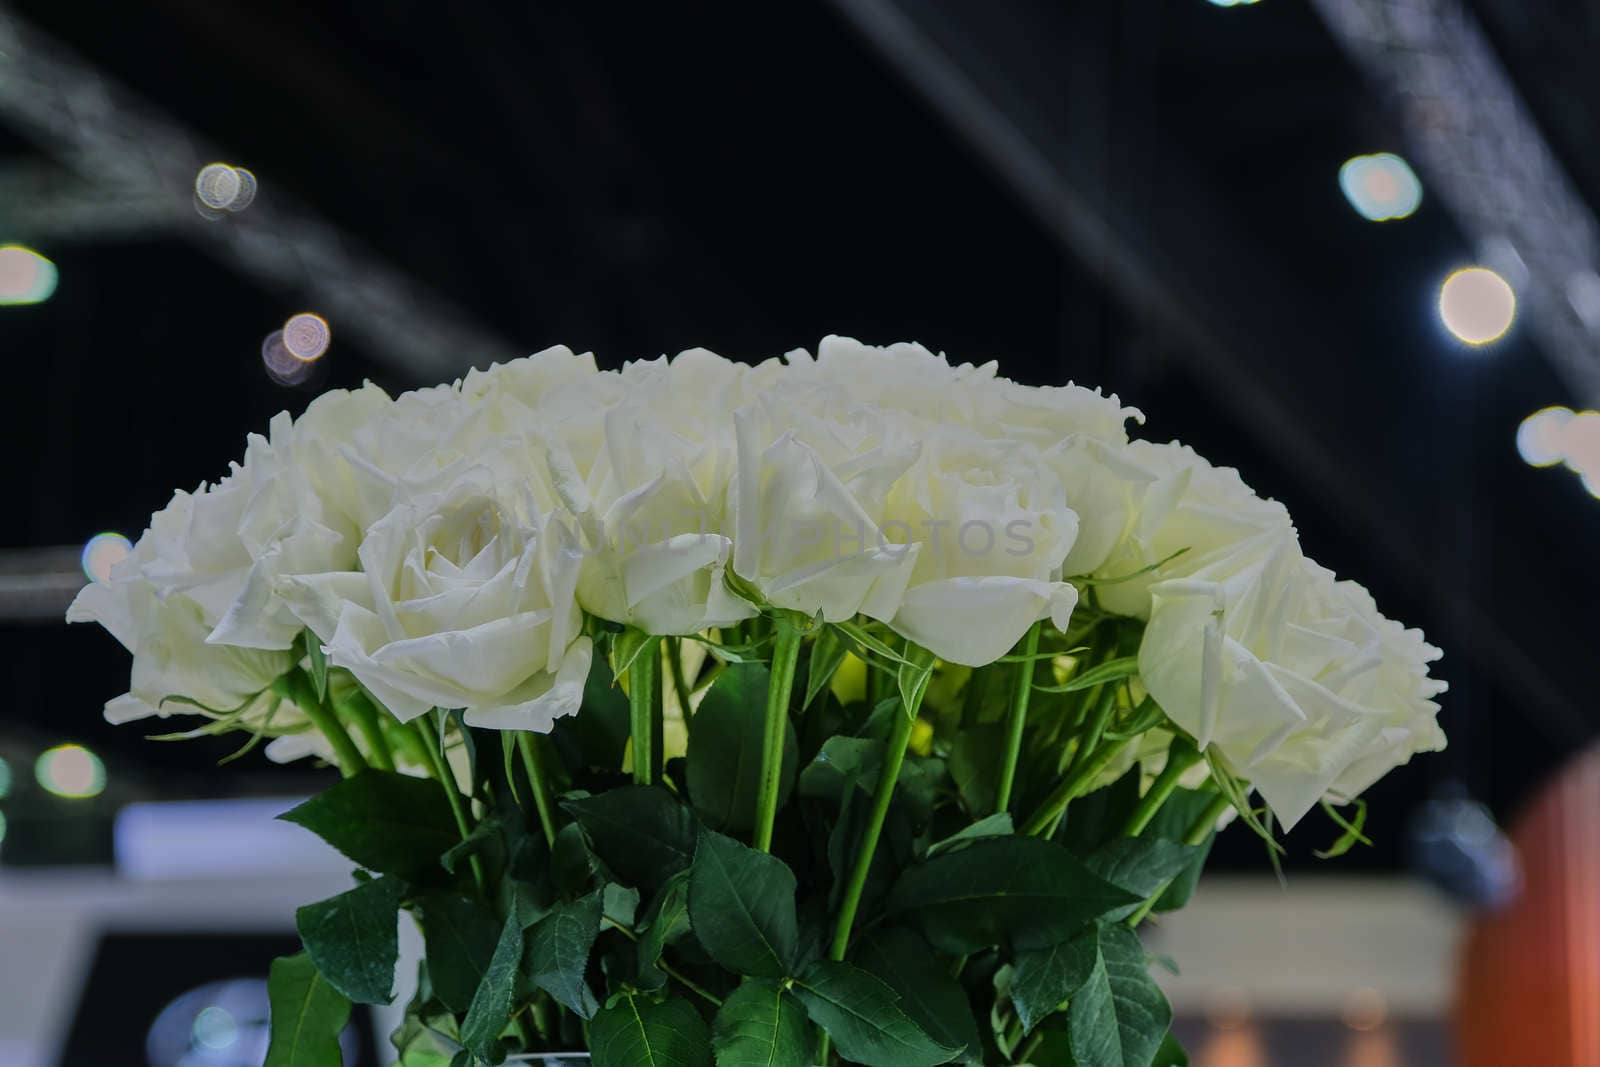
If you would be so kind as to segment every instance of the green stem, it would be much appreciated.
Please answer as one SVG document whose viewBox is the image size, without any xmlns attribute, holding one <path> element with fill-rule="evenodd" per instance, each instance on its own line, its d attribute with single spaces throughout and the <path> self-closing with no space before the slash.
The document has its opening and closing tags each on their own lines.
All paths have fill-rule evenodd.
<svg viewBox="0 0 1600 1067">
<path fill-rule="evenodd" d="M 638 784 L 647 785 L 654 783 L 661 754 L 656 750 L 655 711 L 656 703 L 654 697 L 659 666 L 657 647 L 659 638 L 647 638 L 646 646 L 639 651 L 627 669 L 630 706 L 630 725 L 634 781 Z"/>
<path fill-rule="evenodd" d="M 803 634 L 800 621 L 787 613 L 780 613 L 775 620 L 775 638 L 766 708 L 761 773 L 752 839 L 753 848 L 769 853 L 778 805 L 790 701 Z"/>
<path fill-rule="evenodd" d="M 672 637 L 667 639 L 667 655 L 670 675 L 682 718 L 687 726 L 691 715 L 690 692 L 683 671 L 681 638 Z"/>
<path fill-rule="evenodd" d="M 873 798 L 873 804 L 854 865 L 842 899 L 830 949 L 830 959 L 843 960 L 874 855 L 903 763 L 913 728 L 916 723 L 923 686 L 913 687 L 913 703 L 901 709 L 896 715 Z M 908 641 L 907 647 L 908 659 L 917 651 Z"/>
<path fill-rule="evenodd" d="M 1077 767 L 1046 798 L 1035 812 L 1021 827 L 1020 834 L 1046 837 L 1067 809 L 1068 805 L 1092 783 L 1131 740 L 1130 738 L 1118 738 L 1100 746 L 1087 760 Z"/>
<path fill-rule="evenodd" d="M 471 834 L 471 821 L 453 774 L 430 728 L 435 721 L 431 715 L 411 721 L 410 726 L 420 743 L 432 774 L 439 783 L 445 795 L 462 838 L 466 840 Z M 487 887 L 481 863 L 476 855 L 471 855 L 469 859 L 475 882 L 480 892 L 487 895 Z"/>
<path fill-rule="evenodd" d="M 425 746 L 420 741 L 415 731 L 403 725 L 394 734 L 394 747 L 397 753 L 413 766 L 422 768 L 431 772 L 431 762 L 428 757 Z"/>
<path fill-rule="evenodd" d="M 995 812 L 1008 812 L 1027 718 L 1028 707 L 1035 671 L 1034 655 L 1038 652 L 1041 624 L 1035 621 L 1017 647 L 1025 659 L 1017 664 L 1013 678 L 1007 732 L 1007 745 L 997 786 Z"/>
<path fill-rule="evenodd" d="M 1201 759 L 1200 753 L 1185 738 L 1179 737 L 1174 739 L 1169 747 L 1166 765 L 1131 814 L 1123 829 L 1123 836 L 1138 836 L 1155 816 L 1178 786 L 1183 774 Z"/>
<path fill-rule="evenodd" d="M 980 718 L 985 689 L 990 673 L 990 667 L 972 668 L 963 696 L 963 705 L 961 715 L 961 725 L 965 729 L 978 725 Z"/>
<path fill-rule="evenodd" d="M 1114 710 L 1117 692 L 1115 684 L 1102 685 L 1068 772 L 1075 773 L 1095 752 L 1108 725 Z"/>
<path fill-rule="evenodd" d="M 292 700 L 320 732 L 327 738 L 334 750 L 337 762 L 344 777 L 351 777 L 367 768 L 367 762 L 332 709 L 318 699 L 309 681 L 297 674 L 290 674 L 278 679 L 283 685 L 279 693 Z"/>
<path fill-rule="evenodd" d="M 889 695 L 890 672 L 873 663 L 870 655 L 866 661 L 867 700 L 869 711 L 874 708 Z"/>
<path fill-rule="evenodd" d="M 553 848 L 556 838 L 556 832 L 548 784 L 540 756 L 538 736 L 526 731 L 516 731 L 516 740 L 534 797 L 540 823 L 548 844 Z"/>
<path fill-rule="evenodd" d="M 355 722 L 357 728 L 367 745 L 369 762 L 379 769 L 391 771 L 395 769 L 391 749 L 383 730 L 378 711 L 364 693 L 358 691 L 350 696 L 343 705 Z"/>
<path fill-rule="evenodd" d="M 1190 828 L 1184 839 L 1184 844 L 1194 846 L 1201 845 L 1214 830 L 1216 822 L 1231 806 L 1231 802 L 1225 793 L 1215 797 Z M 1127 920 L 1127 925 L 1131 928 L 1136 928 L 1149 914 L 1170 885 L 1173 880 L 1169 879 L 1153 894 Z"/>
</svg>

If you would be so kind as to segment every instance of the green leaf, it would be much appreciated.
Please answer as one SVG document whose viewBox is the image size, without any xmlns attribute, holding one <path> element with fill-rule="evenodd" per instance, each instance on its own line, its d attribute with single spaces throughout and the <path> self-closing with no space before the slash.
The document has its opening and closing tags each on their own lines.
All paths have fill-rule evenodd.
<svg viewBox="0 0 1600 1067">
<path fill-rule="evenodd" d="M 428 971 L 435 995 L 451 1012 L 460 1013 L 467 1011 L 487 971 L 498 941 L 501 924 L 489 908 L 474 900 L 455 893 L 430 893 L 420 900 L 419 907 Z"/>
<path fill-rule="evenodd" d="M 454 1055 L 442 1044 L 440 1036 L 415 1015 L 408 1015 L 399 1029 L 392 1034 L 390 1039 L 398 1054 L 397 1067 L 449 1067 Z M 453 1050 L 455 1046 L 452 1041 L 448 1048 Z"/>
<path fill-rule="evenodd" d="M 1138 657 L 1135 655 L 1109 660 L 1085 671 L 1059 686 L 1035 686 L 1033 691 L 1047 693 L 1063 693 L 1079 691 L 1110 682 L 1119 681 L 1138 673 Z"/>
<path fill-rule="evenodd" d="M 848 651 L 833 628 L 825 626 L 819 629 L 813 642 L 809 660 L 807 687 L 801 710 L 808 709 L 818 695 L 827 689 Z"/>
<path fill-rule="evenodd" d="M 612 643 L 611 654 L 611 666 L 614 680 L 622 679 L 634 662 L 647 652 L 653 654 L 659 646 L 660 638 L 630 627 L 615 636 Z"/>
<path fill-rule="evenodd" d="M 931 653 L 908 641 L 906 645 L 906 658 L 901 661 L 897 674 L 897 683 L 904 714 L 914 717 L 932 677 L 932 670 L 935 660 Z"/>
<path fill-rule="evenodd" d="M 650 988 L 658 988 L 665 983 L 666 975 L 656 967 L 666 947 L 680 940 L 691 931 L 688 909 L 688 871 L 673 875 L 656 895 L 642 924 L 637 950 L 640 969 L 640 982 Z"/>
<path fill-rule="evenodd" d="M 798 945 L 798 923 L 795 904 L 796 879 L 783 861 L 715 832 L 702 831 L 690 872 L 688 906 L 692 928 L 701 945 L 721 966 L 743 975 L 778 978 L 787 976 L 794 962 Z"/>
<path fill-rule="evenodd" d="M 443 874 L 439 857 L 462 839 L 443 793 L 436 782 L 387 771 L 368 769 L 338 783 L 279 817 L 311 830 L 351 860 L 371 870 L 413 881 Z"/>
<path fill-rule="evenodd" d="M 576 823 L 569 823 L 558 831 L 555 843 L 551 851 L 549 873 L 553 884 L 561 895 L 578 895 L 587 890 L 597 870 L 596 857 L 580 825 Z"/>
<path fill-rule="evenodd" d="M 514 908 L 503 926 L 493 954 L 461 1027 L 461 1043 L 479 1057 L 489 1058 L 498 1038 L 509 1023 L 518 971 L 524 949 L 524 930 Z"/>
<path fill-rule="evenodd" d="M 1210 804 L 1214 796 L 1209 790 L 1178 789 L 1168 799 L 1141 836 L 1176 841 L 1185 839 L 1195 822 Z M 1188 902 L 1197 886 L 1214 839 L 1213 835 L 1200 845 L 1195 847 L 1190 864 L 1174 878 L 1157 902 L 1154 910 L 1164 912 L 1183 907 Z"/>
<path fill-rule="evenodd" d="M 604 917 L 623 927 L 632 930 L 641 898 L 637 889 L 610 883 L 603 887 L 603 913 Z"/>
<path fill-rule="evenodd" d="M 930 845 L 926 854 L 929 858 L 961 847 L 974 841 L 989 837 L 1000 837 L 1009 836 L 1014 833 L 1013 819 L 1009 812 L 999 812 L 985 817 Z"/>
<path fill-rule="evenodd" d="M 834 736 L 824 742 L 815 758 L 804 768 L 799 777 L 799 791 L 803 797 L 825 800 L 837 806 L 843 803 L 848 790 L 864 776 L 875 781 L 882 761 L 884 746 L 880 741 L 862 738 Z"/>
<path fill-rule="evenodd" d="M 1159 892 L 1193 865 L 1195 858 L 1204 851 L 1200 848 L 1165 839 L 1145 837 L 1137 838 L 1121 837 L 1108 840 L 1086 858 L 1086 865 L 1104 880 L 1144 899 Z M 1131 907 L 1124 913 L 1110 912 L 1106 918 L 1121 918 L 1135 910 Z"/>
<path fill-rule="evenodd" d="M 270 1044 L 264 1067 L 342 1067 L 339 1037 L 349 1019 L 352 1004 L 322 977 L 308 955 L 302 954 L 274 959 L 269 972 Z"/>
<path fill-rule="evenodd" d="M 503 828 L 498 819 L 491 818 L 480 821 L 465 838 L 461 838 L 440 856 L 439 863 L 449 873 L 458 874 L 467 869 L 467 861 L 471 856 L 480 855 L 501 843 Z"/>
<path fill-rule="evenodd" d="M 894 992 L 879 979 L 849 964 L 831 960 L 817 960 L 794 982 L 793 989 L 812 1020 L 829 1032 L 842 1058 L 871 1067 L 929 1067 L 949 1061 L 962 1050 L 938 1044 L 899 1007 Z"/>
<path fill-rule="evenodd" d="M 1149 1067 L 1170 1027 L 1172 1009 L 1148 973 L 1143 948 L 1136 935 L 1118 922 L 1098 926 L 1098 955 L 1088 978 L 1072 996 L 1068 1011 L 1070 1044 L 1079 1067 Z"/>
<path fill-rule="evenodd" d="M 725 1000 L 714 1018 L 712 1042 L 717 1067 L 778 1067 L 813 1064 L 817 1053 L 813 1029 L 799 1000 L 772 979 L 747 978 Z"/>
<path fill-rule="evenodd" d="M 1081 934 L 1065 942 L 1043 948 L 1026 950 L 1016 954 L 1011 986 L 1013 1004 L 1026 1033 L 1031 1032 L 1038 1022 L 1061 1007 L 1063 1001 L 1077 993 L 1090 978 L 1100 958 L 1097 927 L 1089 927 Z"/>
<path fill-rule="evenodd" d="M 589 1032 L 594 1067 L 713 1067 L 709 1031 L 703 1019 L 687 1001 L 676 997 L 657 1003 L 638 995 L 625 993 L 595 1015 Z"/>
<path fill-rule="evenodd" d="M 948 762 L 950 775 L 957 787 L 967 812 L 988 812 L 994 810 L 998 784 L 999 770 L 1007 743 L 1007 726 L 1002 722 L 975 725 L 961 730 L 952 744 Z"/>
<path fill-rule="evenodd" d="M 597 856 L 626 883 L 652 893 L 673 874 L 688 867 L 694 855 L 697 827 L 693 813 L 670 793 L 659 786 L 632 785 L 616 788 L 594 796 L 564 802 L 563 806 L 581 826 Z"/>
<path fill-rule="evenodd" d="M 735 664 L 723 670 L 709 687 L 694 717 L 686 758 L 687 791 L 696 811 L 714 829 L 746 832 L 753 824 L 761 778 L 765 722 L 764 712 L 771 671 L 763 664 Z M 793 725 L 786 720 L 778 805 L 781 809 L 794 787 L 798 760 L 798 742 Z"/>
<path fill-rule="evenodd" d="M 388 1004 L 392 997 L 398 948 L 397 923 L 402 884 L 395 879 L 383 876 L 326 900 L 299 908 L 296 914 L 297 929 L 308 955 L 329 984 L 353 1002 L 364 1004 Z"/>
<path fill-rule="evenodd" d="M 585 980 L 589 956 L 599 929 L 603 907 L 601 893 L 593 893 L 576 901 L 559 903 L 526 934 L 526 971 L 533 982 L 562 1004 L 585 1019 L 592 1017 L 598 1005 Z"/>
<path fill-rule="evenodd" d="M 1177 1038 L 1169 1031 L 1163 1040 L 1161 1045 L 1156 1054 L 1152 1067 L 1189 1067 L 1189 1057 Z"/>
<path fill-rule="evenodd" d="M 1103 880 L 1063 846 L 1037 838 L 1011 837 L 980 840 L 963 849 L 940 855 L 906 871 L 892 890 L 887 903 L 889 913 L 913 913 L 934 946 L 953 954 L 970 953 L 988 946 L 1007 943 L 1018 949 L 1047 946 L 1068 938 L 1089 922 L 1122 906 L 1139 903 L 1140 897 Z"/>
<path fill-rule="evenodd" d="M 516 749 L 516 734 L 512 731 L 499 731 L 502 750 L 502 773 L 514 803 L 520 807 L 523 803 L 518 791 L 514 762 L 514 757 Z"/>
<path fill-rule="evenodd" d="M 318 702 L 325 702 L 328 691 L 328 663 L 319 638 L 308 630 L 303 632 L 303 642 L 307 663 L 307 671 Z"/>
<path fill-rule="evenodd" d="M 1143 778 L 1143 768 L 1136 763 L 1112 784 L 1102 787 L 1072 801 L 1056 838 L 1079 856 L 1086 856 L 1101 844 L 1121 834 L 1121 829 L 1140 801 Z M 1182 840 L 1182 832 L 1176 837 L 1147 828 L 1146 836 Z M 1159 811 L 1151 827 L 1162 821 Z"/>
<path fill-rule="evenodd" d="M 467 756 L 467 775 L 468 785 L 466 791 L 469 796 L 475 793 L 479 780 L 477 754 L 477 744 L 472 729 L 465 724 L 464 710 L 457 708 L 442 714 L 439 720 L 437 733 L 440 751 L 448 755 L 452 747 L 447 744 L 447 725 L 453 725 Z"/>
<path fill-rule="evenodd" d="M 903 927 L 875 929 L 853 952 L 855 962 L 864 970 L 883 981 L 899 997 L 898 1006 L 941 1045 L 963 1049 L 962 1062 L 982 1064 L 982 1047 L 976 1021 L 965 991 L 950 975 L 950 967 L 931 951 L 917 934 Z"/>
</svg>

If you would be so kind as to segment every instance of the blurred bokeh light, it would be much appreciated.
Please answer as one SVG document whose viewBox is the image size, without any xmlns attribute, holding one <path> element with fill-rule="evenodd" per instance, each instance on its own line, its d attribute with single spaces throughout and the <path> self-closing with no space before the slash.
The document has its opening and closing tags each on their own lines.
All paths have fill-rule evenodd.
<svg viewBox="0 0 1600 1067">
<path fill-rule="evenodd" d="M 81 559 L 83 572 L 91 581 L 104 582 L 109 580 L 114 566 L 129 556 L 133 547 L 128 538 L 117 532 L 103 532 L 93 536 L 85 543 Z"/>
<path fill-rule="evenodd" d="M 1561 463 L 1565 455 L 1563 438 L 1565 429 L 1573 414 L 1570 409 L 1556 406 L 1544 408 L 1523 420 L 1517 431 L 1516 444 L 1520 456 L 1528 464 L 1537 467 L 1547 467 Z"/>
<path fill-rule="evenodd" d="M 1499 339 L 1509 330 L 1515 317 L 1516 299 L 1510 284 L 1495 271 L 1480 267 L 1459 269 L 1448 276 L 1441 287 L 1439 299 L 1439 314 L 1446 328 L 1458 339 L 1472 346 L 1484 345 Z"/>
<path fill-rule="evenodd" d="M 0 305 L 25 305 L 41 303 L 54 294 L 58 281 L 58 272 L 55 264 L 35 251 L 20 245 L 11 244 L 0 246 Z"/>
<path fill-rule="evenodd" d="M 1349 202 L 1358 213 L 1370 221 L 1386 221 L 1407 218 L 1416 211 L 1422 200 L 1422 186 L 1416 175 L 1404 159 L 1390 152 L 1353 157 L 1341 167 L 1339 174 L 1340 187 Z"/>
<path fill-rule="evenodd" d="M 50 793 L 69 799 L 85 799 L 99 795 L 105 787 L 106 775 L 103 763 L 94 753 L 80 745 L 66 744 L 49 749 L 40 755 L 35 766 L 35 774 L 40 786 Z"/>
<path fill-rule="evenodd" d="M 331 343 L 331 329 L 325 319 L 313 312 L 301 312 L 288 319 L 281 332 L 283 345 L 290 355 L 303 362 L 314 361 L 326 353 Z"/>
<path fill-rule="evenodd" d="M 261 349 L 262 360 L 269 377 L 279 385 L 294 386 L 304 383 L 310 376 L 312 363 L 295 357 L 284 343 L 284 330 L 275 330 L 263 340 Z"/>
</svg>

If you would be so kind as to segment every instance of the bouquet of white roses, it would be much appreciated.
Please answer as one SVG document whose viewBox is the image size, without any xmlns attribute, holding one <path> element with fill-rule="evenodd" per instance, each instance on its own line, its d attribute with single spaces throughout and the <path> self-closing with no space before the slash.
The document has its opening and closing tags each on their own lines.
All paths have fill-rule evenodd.
<svg viewBox="0 0 1600 1067">
<path fill-rule="evenodd" d="M 131 689 L 105 708 L 114 721 L 180 713 L 204 716 L 195 733 L 246 731 L 275 759 L 318 757 L 341 768 L 343 780 L 284 816 L 320 835 L 360 867 L 355 888 L 298 912 L 305 952 L 274 964 L 271 1065 L 334 1065 L 349 1006 L 393 998 L 399 912 L 421 925 L 426 957 L 395 1048 L 404 1067 L 459 1065 L 586 1050 L 601 1067 L 957 1063 L 1145 1067 L 1185 1063 L 1135 929 L 1149 913 L 1180 907 L 1192 892 L 1216 828 L 1235 813 L 1268 842 L 1320 804 L 1354 841 L 1361 834 L 1360 792 L 1413 753 L 1441 748 L 1431 647 L 1303 554 L 1287 512 L 1181 445 L 1128 440 L 1129 408 L 1085 388 L 1029 388 L 905 343 L 877 349 L 831 336 L 818 349 L 747 367 L 699 349 L 607 373 L 564 347 L 393 399 L 375 387 L 320 396 L 297 421 L 280 414 L 221 482 L 175 496 L 108 580 L 85 588 L 68 618 L 101 622 L 134 654 Z"/>
</svg>

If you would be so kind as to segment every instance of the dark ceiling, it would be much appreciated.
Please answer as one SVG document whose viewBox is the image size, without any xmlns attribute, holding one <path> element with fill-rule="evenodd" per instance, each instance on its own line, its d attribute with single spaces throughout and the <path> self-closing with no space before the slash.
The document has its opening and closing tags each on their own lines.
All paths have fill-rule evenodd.
<svg viewBox="0 0 1600 1067">
<path fill-rule="evenodd" d="M 1471 261 L 1469 246 L 1435 197 L 1404 223 L 1366 224 L 1341 199 L 1336 170 L 1349 155 L 1403 148 L 1395 119 L 1306 6 L 1281 0 L 1224 10 L 1199 0 L 909 6 L 932 41 L 1048 159 L 1073 195 L 1060 216 L 1018 187 L 994 153 L 841 13 L 856 3 L 634 5 L 160 0 L 111 6 L 92 0 L 26 0 L 11 8 L 260 176 L 262 201 L 291 196 L 518 351 L 560 342 L 595 350 L 607 365 L 700 344 L 736 358 L 764 358 L 837 331 L 876 341 L 914 339 L 1031 381 L 1106 384 L 1148 413 L 1147 436 L 1182 438 L 1291 507 L 1313 556 L 1370 586 L 1388 612 L 1422 627 L 1443 647 L 1451 753 L 1423 760 L 1377 788 L 1379 845 L 1347 863 L 1400 863 L 1401 817 L 1442 780 L 1459 778 L 1503 815 L 1600 727 L 1591 697 L 1600 507 L 1570 475 L 1524 467 L 1512 444 L 1519 419 L 1545 404 L 1573 404 L 1523 329 L 1487 350 L 1465 352 L 1438 329 L 1431 303 L 1444 272 Z M 260 339 L 317 294 L 264 287 L 171 229 L 53 243 L 61 288 L 44 306 L 0 310 L 9 379 L 3 413 L 12 443 L 3 547 L 73 544 L 102 528 L 135 534 L 173 488 L 215 477 L 277 409 L 299 410 L 316 390 L 372 378 L 391 390 L 420 384 L 382 354 L 339 336 L 313 389 L 277 387 L 261 371 Z M 293 786 L 254 755 L 219 775 L 189 746 L 159 746 L 98 722 L 100 702 L 122 689 L 127 657 L 101 632 L 55 624 L 4 629 L 6 722 L 35 742 L 86 739 L 152 788 L 175 794 Z M 1520 19 L 1509 1 L 1488 3 L 1490 28 L 1581 185 L 1599 192 L 1600 152 L 1586 139 L 1600 84 L 1553 19 Z M 38 148 L 0 131 L 0 167 L 52 165 Z"/>
</svg>

